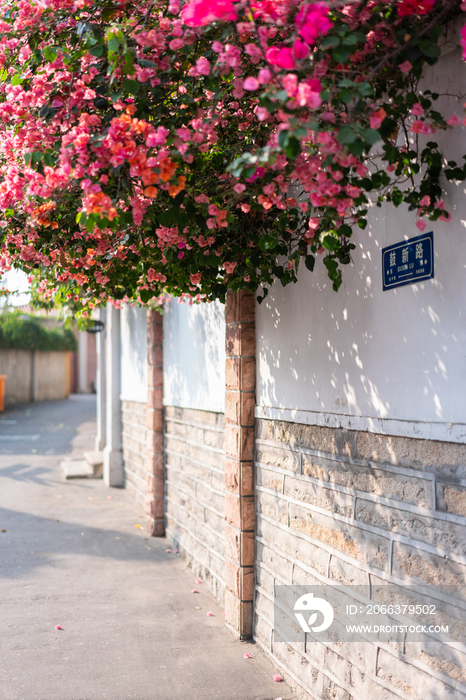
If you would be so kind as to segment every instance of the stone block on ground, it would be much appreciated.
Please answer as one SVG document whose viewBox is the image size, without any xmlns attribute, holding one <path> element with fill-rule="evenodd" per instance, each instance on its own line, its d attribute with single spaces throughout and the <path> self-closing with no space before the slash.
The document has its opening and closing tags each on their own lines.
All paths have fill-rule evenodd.
<svg viewBox="0 0 466 700">
<path fill-rule="evenodd" d="M 61 461 L 60 465 L 64 473 L 65 480 L 83 478 L 94 478 L 94 470 L 85 459 L 71 460 L 66 459 Z"/>
<path fill-rule="evenodd" d="M 89 466 L 93 469 L 93 476 L 97 478 L 102 478 L 103 474 L 103 462 L 104 460 L 103 451 L 91 451 L 87 452 L 84 452 L 84 457 Z"/>
</svg>

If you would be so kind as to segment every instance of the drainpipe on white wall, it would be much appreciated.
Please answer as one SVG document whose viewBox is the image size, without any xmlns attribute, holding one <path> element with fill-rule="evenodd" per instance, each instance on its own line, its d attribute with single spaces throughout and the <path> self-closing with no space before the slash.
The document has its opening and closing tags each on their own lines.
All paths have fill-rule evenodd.
<svg viewBox="0 0 466 700">
<path fill-rule="evenodd" d="M 98 453 L 104 449 L 106 442 L 106 380 L 106 355 L 105 351 L 106 341 L 106 328 L 96 335 L 96 346 L 97 362 L 96 383 L 97 405 L 97 435 L 95 441 L 95 449 Z M 106 323 L 106 309 L 99 309 L 98 318 L 101 322 Z"/>
<path fill-rule="evenodd" d="M 78 393 L 88 393 L 87 370 L 87 347 L 88 339 L 86 331 L 80 331 L 78 335 Z"/>
<path fill-rule="evenodd" d="M 122 433 L 120 390 L 120 312 L 108 303 L 106 314 L 106 444 L 104 450 L 104 456 L 103 477 L 106 484 L 114 487 L 123 485 Z"/>
</svg>

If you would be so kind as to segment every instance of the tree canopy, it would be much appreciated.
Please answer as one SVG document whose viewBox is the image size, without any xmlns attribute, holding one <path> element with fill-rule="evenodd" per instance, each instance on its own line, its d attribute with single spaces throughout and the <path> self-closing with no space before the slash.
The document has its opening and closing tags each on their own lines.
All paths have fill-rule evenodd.
<svg viewBox="0 0 466 700">
<path fill-rule="evenodd" d="M 299 264 L 312 272 L 319 252 L 335 290 L 341 285 L 342 267 L 351 261 L 352 239 L 366 227 L 369 201 L 406 205 L 417 214 L 420 232 L 427 220 L 449 220 L 442 196 L 441 177 L 462 181 L 466 178 L 465 161 L 445 164 L 434 133 L 462 124 L 462 116 L 440 113 L 437 94 L 419 88 L 423 69 L 438 62 L 443 26 L 462 13 L 459 0 L 358 0 L 354 2 L 283 0 L 157 0 L 136 3 L 125 0 L 1 0 L 0 9 L 0 196 L 1 266 L 15 265 L 30 272 L 42 297 L 71 303 L 84 312 L 111 299 L 149 302 L 166 293 L 224 299 L 227 289 L 266 290 L 277 278 L 284 285 L 295 281 Z"/>
</svg>

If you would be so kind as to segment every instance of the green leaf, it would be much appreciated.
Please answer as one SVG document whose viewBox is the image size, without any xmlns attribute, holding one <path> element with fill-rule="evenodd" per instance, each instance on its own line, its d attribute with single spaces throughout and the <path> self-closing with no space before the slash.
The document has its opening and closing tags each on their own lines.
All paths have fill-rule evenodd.
<svg viewBox="0 0 466 700">
<path fill-rule="evenodd" d="M 340 43 L 340 39 L 338 37 L 332 36 L 328 36 L 323 39 L 322 43 L 322 47 L 324 50 L 337 47 Z"/>
<path fill-rule="evenodd" d="M 289 141 L 289 133 L 286 129 L 279 132 L 278 142 L 280 147 L 284 148 L 288 145 Z"/>
<path fill-rule="evenodd" d="M 46 61 L 51 63 L 52 62 L 57 58 L 58 52 L 56 47 L 46 47 L 43 51 L 43 56 Z"/>
<path fill-rule="evenodd" d="M 428 57 L 434 58 L 438 58 L 441 54 L 441 49 L 436 44 L 432 43 L 427 40 L 419 41 L 419 47 L 424 55 Z"/>
<path fill-rule="evenodd" d="M 38 162 L 42 159 L 43 155 L 44 154 L 40 151 L 34 151 L 32 154 L 32 161 L 34 162 Z"/>
<path fill-rule="evenodd" d="M 112 33 L 110 38 L 108 40 L 107 44 L 108 52 L 111 53 L 117 53 L 119 49 L 120 43 L 116 36 Z"/>
<path fill-rule="evenodd" d="M 105 45 L 103 44 L 99 44 L 89 49 L 88 51 L 91 55 L 95 57 L 102 57 L 105 51 Z"/>
<path fill-rule="evenodd" d="M 378 131 L 374 129 L 370 128 L 367 128 L 361 131 L 361 135 L 365 142 L 369 144 L 369 145 L 373 145 L 375 143 L 380 140 L 381 137 Z"/>
<path fill-rule="evenodd" d="M 322 243 L 325 248 L 330 251 L 334 251 L 338 248 L 340 244 L 338 238 L 332 235 L 328 235 L 323 238 Z"/>
<path fill-rule="evenodd" d="M 267 233 L 260 239 L 258 244 L 259 248 L 263 251 L 272 250 L 276 247 L 278 243 L 278 239 L 272 233 Z"/>
<path fill-rule="evenodd" d="M 38 116 L 42 119 L 46 119 L 50 112 L 50 106 L 47 104 L 45 105 L 39 109 Z"/>
<path fill-rule="evenodd" d="M 289 142 L 285 149 L 286 154 L 288 157 L 293 159 L 297 157 L 301 150 L 300 143 L 295 137 L 290 137 Z"/>
<path fill-rule="evenodd" d="M 305 260 L 305 264 L 306 268 L 312 272 L 314 269 L 315 261 L 315 257 L 312 255 L 306 255 Z"/>
<path fill-rule="evenodd" d="M 338 233 L 339 235 L 343 235 L 347 237 L 351 237 L 352 233 L 352 230 L 350 226 L 346 224 L 342 224 L 338 229 Z"/>
<path fill-rule="evenodd" d="M 348 124 L 343 126 L 338 133 L 337 138 L 338 142 L 342 144 L 349 144 L 354 143 L 356 139 L 356 135 L 353 129 L 353 126 Z"/>
<path fill-rule="evenodd" d="M 346 63 L 354 49 L 348 47 L 338 46 L 332 53 L 333 58 L 339 63 Z"/>
<path fill-rule="evenodd" d="M 123 89 L 131 94 L 136 95 L 140 92 L 141 86 L 139 82 L 140 81 L 135 80 L 125 79 L 123 82 Z"/>
<path fill-rule="evenodd" d="M 367 97 L 373 95 L 374 89 L 373 91 L 373 86 L 368 83 L 362 83 L 358 85 L 357 90 L 360 95 L 364 97 Z"/>
</svg>

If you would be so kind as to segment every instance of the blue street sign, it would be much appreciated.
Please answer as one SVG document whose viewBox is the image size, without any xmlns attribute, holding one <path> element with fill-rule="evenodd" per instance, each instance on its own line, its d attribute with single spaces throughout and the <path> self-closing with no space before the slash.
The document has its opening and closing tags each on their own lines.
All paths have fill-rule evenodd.
<svg viewBox="0 0 466 700">
<path fill-rule="evenodd" d="M 434 277 L 433 231 L 387 247 L 382 250 L 383 291 L 384 291 Z"/>
</svg>

